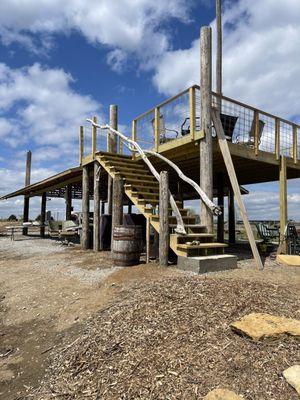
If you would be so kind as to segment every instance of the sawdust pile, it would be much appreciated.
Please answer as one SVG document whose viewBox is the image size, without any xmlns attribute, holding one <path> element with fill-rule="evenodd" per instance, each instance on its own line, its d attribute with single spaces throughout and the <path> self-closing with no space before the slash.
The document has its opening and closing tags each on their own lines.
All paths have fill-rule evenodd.
<svg viewBox="0 0 300 400">
<path fill-rule="evenodd" d="M 297 400 L 298 396 L 282 377 L 282 373 L 286 368 L 299 362 L 299 342 L 296 338 L 286 337 L 273 341 L 253 342 L 232 332 L 229 326 L 231 322 L 250 312 L 265 312 L 299 319 L 299 301 L 296 290 L 273 285 L 259 284 L 254 282 L 211 279 L 204 280 L 197 277 L 180 277 L 149 284 L 137 285 L 130 290 L 122 292 L 120 300 L 99 313 L 97 317 L 89 321 L 86 331 L 77 341 L 64 350 L 54 359 L 47 377 L 33 398 L 41 400 L 53 398 L 68 399 L 190 399 L 201 399 L 211 390 L 218 387 L 224 387 L 232 390 L 250 400 L 278 399 L 287 400 Z"/>
</svg>

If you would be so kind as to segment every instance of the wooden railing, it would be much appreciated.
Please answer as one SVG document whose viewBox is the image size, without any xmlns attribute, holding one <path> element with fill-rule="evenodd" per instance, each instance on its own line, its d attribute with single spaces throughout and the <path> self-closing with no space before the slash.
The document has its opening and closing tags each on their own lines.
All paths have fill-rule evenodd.
<svg viewBox="0 0 300 400">
<path fill-rule="evenodd" d="M 300 159 L 300 126 L 292 122 L 231 98 L 212 93 L 212 106 L 222 105 L 222 122 L 229 133 L 229 139 L 234 143 L 247 146 L 257 155 L 259 151 L 265 151 L 276 155 L 277 160 L 282 155 L 293 159 L 296 164 Z M 170 98 L 135 118 L 132 123 L 132 138 L 142 144 L 144 148 L 159 150 L 164 149 L 163 144 L 185 137 L 194 140 L 198 138 L 197 132 L 201 131 L 201 120 L 200 87 L 195 85 Z"/>
</svg>

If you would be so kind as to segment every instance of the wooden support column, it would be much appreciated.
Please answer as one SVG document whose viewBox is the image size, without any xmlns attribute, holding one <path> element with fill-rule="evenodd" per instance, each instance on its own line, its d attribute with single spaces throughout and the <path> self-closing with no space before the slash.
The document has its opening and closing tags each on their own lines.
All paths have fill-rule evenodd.
<svg viewBox="0 0 300 400">
<path fill-rule="evenodd" d="M 40 221 L 41 225 L 45 225 L 46 209 L 46 200 L 47 200 L 46 196 L 46 192 L 45 191 L 42 195 L 41 200 L 41 219 Z M 42 226 L 40 229 L 40 236 L 43 237 L 45 236 L 45 226 Z"/>
<path fill-rule="evenodd" d="M 113 129 L 118 130 L 118 109 L 117 105 L 110 105 L 110 119 L 109 124 Z M 112 179 L 108 174 L 108 192 L 107 196 L 108 204 L 108 214 L 111 215 L 112 213 L 112 197 L 113 187 Z M 114 134 L 114 136 L 108 135 L 107 147 L 107 151 L 113 153 L 117 153 L 117 138 Z"/>
<path fill-rule="evenodd" d="M 228 239 L 230 244 L 235 244 L 236 242 L 236 238 L 235 219 L 235 207 L 234 196 L 234 192 L 230 183 L 229 182 L 228 197 L 228 232 L 229 236 Z"/>
<path fill-rule="evenodd" d="M 84 130 L 83 126 L 80 126 L 79 133 L 79 164 L 82 165 L 82 161 L 84 157 Z"/>
<path fill-rule="evenodd" d="M 218 205 L 222 211 L 222 214 L 218 216 L 217 225 L 217 241 L 222 243 L 223 241 L 224 243 L 224 180 L 223 173 L 219 173 L 217 177 L 217 189 Z"/>
<path fill-rule="evenodd" d="M 86 166 L 83 166 L 82 175 L 82 230 L 81 243 L 82 249 L 86 250 L 89 249 L 90 242 L 89 237 L 89 208 L 90 210 L 89 203 L 90 198 L 89 187 L 89 169 L 88 165 L 84 165 Z"/>
<path fill-rule="evenodd" d="M 104 215 L 105 213 L 105 201 L 102 200 L 101 203 L 101 215 Z"/>
<path fill-rule="evenodd" d="M 101 169 L 100 165 L 98 161 L 94 161 L 94 206 L 93 227 L 93 250 L 96 252 L 100 251 L 100 173 Z"/>
<path fill-rule="evenodd" d="M 216 65 L 216 92 L 220 95 L 222 95 L 222 9 L 221 0 L 216 0 L 216 15 L 217 37 L 217 44 Z M 220 111 L 221 111 L 220 107 L 218 107 Z"/>
<path fill-rule="evenodd" d="M 150 222 L 150 218 L 146 218 L 146 263 L 149 263 L 150 261 L 150 227 L 151 229 Z"/>
<path fill-rule="evenodd" d="M 95 154 L 97 150 L 97 127 L 93 125 L 92 126 L 92 155 L 93 159 L 95 158 Z M 96 125 L 97 123 L 97 118 L 95 115 L 93 118 L 93 121 Z"/>
<path fill-rule="evenodd" d="M 212 68 L 211 29 L 210 27 L 203 27 L 201 30 L 201 86 L 201 126 L 205 136 L 200 142 L 200 186 L 205 192 L 209 199 L 213 200 L 213 153 L 211 129 L 211 111 L 212 101 L 211 94 Z M 201 224 L 206 225 L 208 234 L 213 232 L 213 216 L 210 209 L 205 204 L 201 202 Z"/>
<path fill-rule="evenodd" d="M 25 181 L 25 187 L 30 185 L 31 173 L 31 161 L 32 155 L 31 151 L 28 151 L 27 153 L 26 162 Z M 29 220 L 29 198 L 28 196 L 24 196 L 23 216 L 23 222 L 28 222 Z M 28 233 L 28 228 L 23 228 L 23 235 L 27 235 Z"/>
<path fill-rule="evenodd" d="M 112 212 L 112 223 L 111 244 L 111 251 L 113 248 L 113 235 L 114 227 L 118 225 L 122 225 L 123 223 L 123 206 L 124 184 L 123 179 L 121 176 L 117 175 L 113 180 L 113 191 Z"/>
<path fill-rule="evenodd" d="M 168 266 L 169 244 L 169 210 L 168 212 L 169 204 L 169 181 L 168 172 L 163 171 L 160 173 L 159 190 L 159 219 L 160 223 L 159 240 L 159 262 L 160 266 L 164 267 Z"/>
<path fill-rule="evenodd" d="M 65 198 L 66 204 L 66 220 L 71 220 L 72 204 L 72 185 L 70 184 L 68 184 L 66 188 L 66 200 Z"/>
<path fill-rule="evenodd" d="M 280 177 L 280 253 L 286 254 L 287 252 L 287 242 L 285 239 L 285 230 L 287 223 L 288 216 L 287 205 L 287 168 L 286 157 L 282 156 L 280 158 L 280 169 L 279 173 Z"/>
<path fill-rule="evenodd" d="M 132 206 L 133 204 L 131 200 L 129 198 L 128 201 L 128 214 L 132 214 Z"/>
</svg>

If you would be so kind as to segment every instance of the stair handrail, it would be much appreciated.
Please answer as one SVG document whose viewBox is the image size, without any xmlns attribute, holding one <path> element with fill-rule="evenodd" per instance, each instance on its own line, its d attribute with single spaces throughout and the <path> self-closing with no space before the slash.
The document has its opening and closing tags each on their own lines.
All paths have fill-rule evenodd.
<svg viewBox="0 0 300 400">
<path fill-rule="evenodd" d="M 120 132 L 114 129 L 108 124 L 104 125 L 100 125 L 96 123 L 90 119 L 86 120 L 91 123 L 94 127 L 99 128 L 103 130 L 108 130 L 112 133 L 118 136 L 126 143 L 126 142 L 133 146 L 134 150 L 138 152 L 143 160 L 147 165 L 154 176 L 160 182 L 160 176 L 152 164 L 149 160 L 144 151 L 139 145 L 138 143 L 131 139 L 126 136 Z M 169 190 L 170 204 L 176 218 L 177 224 L 176 229 L 175 227 L 175 232 L 181 234 L 187 234 L 184 225 L 182 217 L 173 196 Z"/>
<path fill-rule="evenodd" d="M 173 168 L 181 179 L 185 182 L 191 185 L 197 192 L 200 196 L 201 199 L 209 209 L 210 209 L 213 214 L 217 216 L 222 215 L 222 211 L 220 207 L 213 203 L 206 194 L 197 183 L 190 178 L 185 175 L 177 165 L 167 158 L 158 153 L 151 150 L 146 150 L 145 153 L 152 155 L 159 158 L 165 162 Z"/>
</svg>

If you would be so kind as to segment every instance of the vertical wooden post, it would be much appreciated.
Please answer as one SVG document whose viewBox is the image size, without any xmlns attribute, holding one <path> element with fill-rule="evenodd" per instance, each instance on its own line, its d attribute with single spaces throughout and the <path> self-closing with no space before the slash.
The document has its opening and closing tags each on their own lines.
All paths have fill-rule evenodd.
<svg viewBox="0 0 300 400">
<path fill-rule="evenodd" d="M 66 187 L 66 196 L 65 200 L 66 204 L 66 220 L 71 220 L 72 204 L 72 185 L 70 184 L 69 183 Z"/>
<path fill-rule="evenodd" d="M 169 181 L 168 172 L 164 171 L 160 172 L 159 191 L 159 219 L 160 223 L 159 240 L 159 264 L 163 267 L 168 266 L 169 242 L 169 213 L 168 209 L 169 205 Z"/>
<path fill-rule="evenodd" d="M 298 139 L 297 132 L 298 134 L 298 129 L 296 125 L 293 125 L 293 159 L 295 164 L 297 164 L 298 158 Z"/>
<path fill-rule="evenodd" d="M 89 169 L 88 165 L 84 165 L 86 166 L 83 166 L 82 175 L 82 230 L 81 243 L 82 249 L 86 250 L 89 249 L 90 242 L 89 233 L 89 208 L 90 210 L 89 203 L 90 198 L 89 187 Z"/>
<path fill-rule="evenodd" d="M 229 182 L 228 195 L 228 229 L 229 237 L 228 239 L 230 244 L 235 244 L 236 242 L 236 238 L 235 219 L 235 210 L 234 193 L 233 189 L 230 183 Z"/>
<path fill-rule="evenodd" d="M 276 159 L 279 160 L 280 158 L 280 120 L 281 119 L 277 118 L 275 120 L 275 149 Z"/>
<path fill-rule="evenodd" d="M 218 216 L 217 225 L 217 238 L 218 242 L 224 242 L 224 179 L 223 174 L 222 172 L 218 174 L 217 179 L 217 187 L 218 205 L 222 211 L 222 214 Z"/>
<path fill-rule="evenodd" d="M 100 249 L 100 173 L 101 169 L 100 165 L 98 161 L 94 161 L 94 206 L 93 227 L 93 250 L 97 253 Z"/>
<path fill-rule="evenodd" d="M 287 168 L 286 157 L 282 156 L 280 158 L 280 215 L 280 247 L 281 253 L 286 254 L 287 252 L 287 242 L 285 239 L 285 230 L 287 223 L 288 216 L 287 205 Z"/>
<path fill-rule="evenodd" d="M 128 201 L 128 214 L 132 214 L 132 206 L 133 204 L 131 200 L 129 198 Z"/>
<path fill-rule="evenodd" d="M 110 105 L 110 123 L 109 123 L 112 128 L 116 130 L 118 129 L 118 109 L 117 105 Z M 112 198 L 113 186 L 112 179 L 108 174 L 108 192 L 107 196 L 108 206 L 108 214 L 111 215 L 112 213 Z M 108 146 L 107 151 L 109 152 L 116 153 L 117 151 L 117 138 L 114 134 L 114 136 L 108 135 L 108 140 L 107 144 Z"/>
<path fill-rule="evenodd" d="M 259 113 L 256 109 L 256 111 L 254 111 L 254 148 L 256 157 L 258 155 L 259 145 L 259 133 L 260 129 L 259 118 Z"/>
<path fill-rule="evenodd" d="M 155 150 L 158 152 L 160 140 L 160 111 L 159 107 L 156 107 L 155 110 L 154 128 L 154 132 L 155 136 L 154 140 L 155 142 Z"/>
<path fill-rule="evenodd" d="M 148 264 L 150 261 L 150 218 L 146 217 L 146 263 Z"/>
<path fill-rule="evenodd" d="M 31 161 L 32 155 L 31 151 L 29 151 L 27 152 L 26 161 L 25 181 L 25 187 L 30 185 L 31 173 Z M 24 196 L 23 215 L 23 222 L 28 222 L 29 218 L 29 201 L 30 201 L 28 196 Z M 23 228 L 23 235 L 27 235 L 28 233 L 28 228 Z"/>
<path fill-rule="evenodd" d="M 115 226 L 124 224 L 123 223 L 123 204 L 124 184 L 123 179 L 120 175 L 116 175 L 114 179 L 113 180 L 113 191 L 112 212 L 112 222 L 111 243 L 111 251 L 113 248 L 113 234 Z"/>
<path fill-rule="evenodd" d="M 116 105 L 110 105 L 110 125 L 113 129 L 117 130 L 118 128 L 118 106 Z M 118 150 L 117 144 L 118 140 L 116 135 L 109 135 L 108 138 L 108 151 L 113 153 L 117 153 L 117 148 Z"/>
<path fill-rule="evenodd" d="M 137 140 L 137 120 L 133 120 L 132 123 L 132 140 L 135 141 Z M 135 159 L 136 157 L 135 153 L 133 151 L 132 153 L 132 159 Z"/>
<path fill-rule="evenodd" d="M 190 128 L 191 140 L 194 140 L 195 138 L 196 124 L 196 104 L 195 91 L 195 87 L 191 87 L 189 90 L 189 100 L 190 118 Z"/>
<path fill-rule="evenodd" d="M 84 130 L 83 126 L 80 126 L 79 133 L 79 164 L 82 165 L 82 161 L 84 157 Z"/>
<path fill-rule="evenodd" d="M 216 66 L 216 91 L 221 97 L 222 93 L 222 9 L 221 0 L 216 0 L 216 15 L 217 37 L 217 45 Z"/>
<path fill-rule="evenodd" d="M 104 215 L 105 213 L 105 201 L 102 200 L 101 203 L 101 215 Z"/>
<path fill-rule="evenodd" d="M 201 125 L 205 136 L 200 142 L 200 186 L 207 195 L 209 199 L 213 200 L 213 153 L 211 129 L 211 109 L 212 105 L 211 96 L 212 68 L 211 30 L 210 26 L 201 28 Z M 201 202 L 201 224 L 206 225 L 208 234 L 213 232 L 213 215 L 207 206 Z"/>
<path fill-rule="evenodd" d="M 47 200 L 46 196 L 46 192 L 45 191 L 42 195 L 41 200 L 41 221 L 40 219 L 41 225 L 45 225 L 46 209 L 46 200 Z M 41 226 L 40 231 L 40 236 L 43 237 L 45 236 L 45 226 Z"/>
<path fill-rule="evenodd" d="M 92 127 L 92 156 L 94 160 L 97 146 L 97 126 L 96 128 L 93 124 Z M 93 122 L 97 124 L 97 118 L 95 115 L 93 118 Z"/>
</svg>

